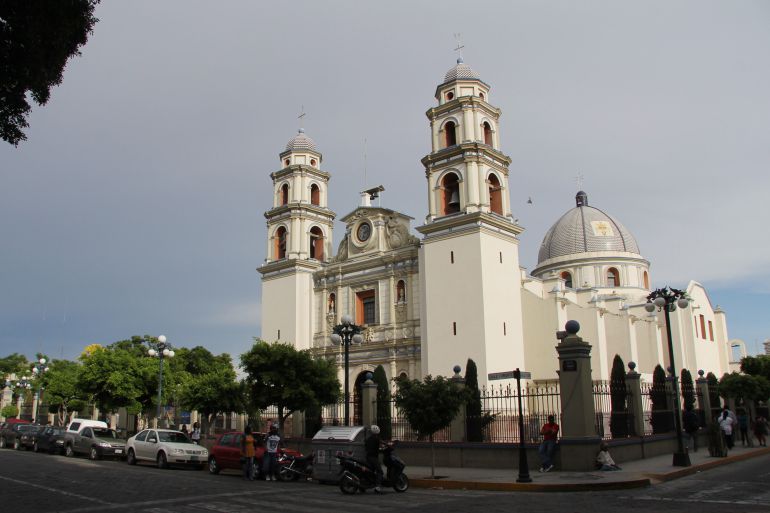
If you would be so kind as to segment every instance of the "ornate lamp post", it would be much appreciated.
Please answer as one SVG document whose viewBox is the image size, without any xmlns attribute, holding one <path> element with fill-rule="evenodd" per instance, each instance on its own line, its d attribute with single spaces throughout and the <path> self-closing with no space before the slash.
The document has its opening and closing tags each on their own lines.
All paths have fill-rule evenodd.
<svg viewBox="0 0 770 513">
<path fill-rule="evenodd" d="M 689 307 L 689 302 L 684 291 L 668 287 L 652 291 L 647 297 L 646 310 L 651 313 L 656 310 L 664 312 L 669 354 L 670 371 L 675 399 L 675 412 L 674 417 L 677 440 L 677 451 L 673 456 L 673 466 L 681 466 L 686 467 L 692 465 L 684 446 L 680 414 L 681 414 L 680 396 L 678 387 L 677 374 L 674 359 L 674 354 L 670 322 L 670 312 L 675 311 L 677 307 L 683 309 Z"/>
<path fill-rule="evenodd" d="M 17 380 L 12 386 L 13 389 L 20 389 L 22 390 L 16 393 L 18 394 L 17 403 L 18 413 L 17 418 L 21 418 L 25 399 L 24 400 L 25 390 L 31 390 L 32 386 L 32 376 L 26 375 Z"/>
<path fill-rule="evenodd" d="M 345 395 L 344 400 L 344 425 L 349 427 L 349 347 L 351 343 L 360 344 L 363 340 L 361 333 L 362 327 L 354 324 L 351 316 L 347 314 L 342 316 L 341 323 L 333 328 L 333 333 L 330 338 L 335 345 L 339 345 L 344 344 L 344 391 Z"/>
<path fill-rule="evenodd" d="M 166 342 L 167 338 L 163 335 L 160 335 L 155 343 L 150 341 L 151 347 L 148 351 L 148 355 L 151 357 L 159 357 L 159 376 L 158 397 L 157 418 L 157 422 L 160 423 L 161 416 L 162 402 L 163 370 L 163 362 L 164 358 L 170 358 L 174 357 L 175 353 L 171 348 L 170 344 Z"/>
<path fill-rule="evenodd" d="M 49 367 L 46 365 L 47 361 L 45 357 L 41 357 L 33 366 L 32 371 L 36 378 L 42 379 L 43 374 L 49 371 Z M 42 396 L 42 389 L 43 391 L 42 383 L 39 382 L 37 391 L 36 396 L 35 406 L 33 418 L 33 422 L 36 423 L 38 422 L 38 413 L 41 400 Z"/>
</svg>

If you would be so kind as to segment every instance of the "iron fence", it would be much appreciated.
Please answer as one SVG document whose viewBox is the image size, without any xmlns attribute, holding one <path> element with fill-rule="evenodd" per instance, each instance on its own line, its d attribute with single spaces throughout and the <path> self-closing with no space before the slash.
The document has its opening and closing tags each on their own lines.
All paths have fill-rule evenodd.
<svg viewBox="0 0 770 513">
<path fill-rule="evenodd" d="M 537 442 L 541 441 L 540 428 L 548 421 L 548 417 L 553 415 L 557 423 L 561 423 L 561 403 L 558 383 L 528 386 L 522 389 L 522 409 L 523 433 L 520 433 L 517 390 L 509 385 L 491 386 L 483 388 L 480 392 L 481 411 L 480 415 L 466 415 L 466 431 L 469 440 L 496 443 L 511 443 L 520 442 L 522 435 L 525 442 Z"/>
<path fill-rule="evenodd" d="M 624 438 L 631 436 L 634 432 L 633 423 L 633 416 L 629 409 L 631 397 L 625 381 L 611 381 L 597 380 L 592 383 L 593 396 L 595 413 L 595 422 L 596 434 L 603 439 Z"/>
</svg>

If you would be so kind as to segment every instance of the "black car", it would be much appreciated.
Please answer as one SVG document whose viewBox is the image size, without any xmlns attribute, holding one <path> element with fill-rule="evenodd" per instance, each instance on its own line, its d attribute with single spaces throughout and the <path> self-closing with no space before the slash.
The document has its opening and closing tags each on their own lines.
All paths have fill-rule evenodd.
<svg viewBox="0 0 770 513">
<path fill-rule="evenodd" d="M 63 427 L 44 426 L 42 430 L 38 431 L 34 436 L 33 449 L 36 452 L 45 451 L 49 453 L 55 453 L 64 454 L 64 435 L 67 430 Z"/>
<path fill-rule="evenodd" d="M 39 426 L 26 423 L 17 423 L 8 426 L 6 429 L 3 429 L 0 435 L 0 447 L 12 447 L 15 449 L 21 449 L 21 437 L 24 433 L 36 430 Z"/>
<path fill-rule="evenodd" d="M 45 429 L 45 426 L 35 424 L 31 424 L 27 429 L 21 429 L 16 439 L 15 448 L 20 450 L 23 449 L 29 450 L 33 448 L 36 436 Z"/>
</svg>

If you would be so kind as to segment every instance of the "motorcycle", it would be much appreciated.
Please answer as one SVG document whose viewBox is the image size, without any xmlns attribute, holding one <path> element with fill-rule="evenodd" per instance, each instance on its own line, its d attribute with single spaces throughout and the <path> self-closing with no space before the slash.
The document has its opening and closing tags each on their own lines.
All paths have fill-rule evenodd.
<svg viewBox="0 0 770 513">
<path fill-rule="evenodd" d="M 312 454 L 307 456 L 296 456 L 283 453 L 278 458 L 279 471 L 278 469 L 278 479 L 282 481 L 298 480 L 299 478 L 312 479 L 312 472 L 314 457 Z"/>
<path fill-rule="evenodd" d="M 338 462 L 343 468 L 339 486 L 341 491 L 345 494 L 355 494 L 358 490 L 362 492 L 376 487 L 376 472 L 364 463 L 344 455 L 337 455 Z M 405 464 L 394 452 L 393 444 L 389 444 L 383 448 L 383 462 L 386 468 L 386 472 L 382 479 L 381 486 L 393 487 L 396 492 L 405 492 L 409 486 L 408 476 L 403 472 Z"/>
</svg>

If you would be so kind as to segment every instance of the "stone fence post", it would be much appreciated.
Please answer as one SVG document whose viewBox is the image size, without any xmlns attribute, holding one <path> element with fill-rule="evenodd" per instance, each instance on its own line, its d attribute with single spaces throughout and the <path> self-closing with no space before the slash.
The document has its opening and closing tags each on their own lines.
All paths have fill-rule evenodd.
<svg viewBox="0 0 770 513">
<path fill-rule="evenodd" d="M 704 371 L 700 370 L 699 373 L 700 377 L 696 379 L 696 386 L 699 409 L 704 412 L 705 425 L 708 426 L 715 421 L 712 414 L 711 398 L 709 392 L 708 380 L 703 375 Z"/>
<path fill-rule="evenodd" d="M 466 405 L 464 401 L 461 404 L 457 414 L 450 425 L 450 440 L 453 442 L 464 442 L 467 440 L 466 431 Z M 459 390 L 463 390 L 465 387 L 465 379 L 460 374 L 461 368 L 458 364 L 453 367 L 454 374 L 451 380 Z"/>
<path fill-rule="evenodd" d="M 361 385 L 362 401 L 362 421 L 363 425 L 368 427 L 377 423 L 377 384 L 372 381 L 373 373 L 367 372 L 365 382 Z"/>
<path fill-rule="evenodd" d="M 566 331 L 556 333 L 560 343 L 556 346 L 559 362 L 559 384 L 562 409 L 560 450 L 562 470 L 589 471 L 595 469 L 595 459 L 601 439 L 596 433 L 590 354 L 592 346 L 576 334 L 581 327 L 577 321 L 571 320 L 565 324 Z"/>
<path fill-rule="evenodd" d="M 641 374 L 635 371 L 636 363 L 632 361 L 628 363 L 629 371 L 626 376 L 626 385 L 628 393 L 628 411 L 631 416 L 631 434 L 640 437 L 644 435 L 644 414 L 640 380 Z"/>
</svg>

